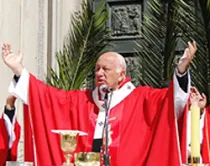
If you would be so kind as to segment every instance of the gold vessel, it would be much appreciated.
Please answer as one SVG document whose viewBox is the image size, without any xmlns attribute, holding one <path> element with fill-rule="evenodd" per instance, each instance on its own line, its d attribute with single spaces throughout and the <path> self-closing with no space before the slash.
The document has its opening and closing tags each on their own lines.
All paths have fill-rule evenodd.
<svg viewBox="0 0 210 166">
<path fill-rule="evenodd" d="M 70 161 L 72 155 L 70 154 L 75 151 L 77 144 L 77 139 L 78 133 L 72 132 L 72 133 L 70 132 L 68 133 L 66 133 L 60 134 L 61 140 L 61 148 L 65 154 L 66 162 L 63 163 L 63 166 L 73 166 L 73 162 L 72 164 Z"/>
<path fill-rule="evenodd" d="M 90 152 L 82 152 L 80 153 L 76 153 L 75 156 L 75 166 L 100 166 L 100 159 L 101 155 L 100 153 Z"/>
<path fill-rule="evenodd" d="M 182 166 L 209 166 L 209 164 L 206 164 L 200 163 L 200 157 L 192 157 L 191 159 L 191 163 L 187 164 L 182 164 Z"/>
</svg>

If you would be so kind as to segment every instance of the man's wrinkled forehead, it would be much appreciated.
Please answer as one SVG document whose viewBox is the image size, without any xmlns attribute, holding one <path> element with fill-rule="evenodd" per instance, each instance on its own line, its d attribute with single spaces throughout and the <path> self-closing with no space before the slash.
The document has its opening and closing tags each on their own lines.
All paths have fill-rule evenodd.
<svg viewBox="0 0 210 166">
<path fill-rule="evenodd" d="M 117 62 L 117 57 L 115 55 L 109 54 L 105 54 L 101 55 L 98 59 L 96 63 L 96 65 L 102 65 L 111 64 L 109 63 L 114 64 Z"/>
<path fill-rule="evenodd" d="M 105 53 L 99 56 L 98 60 L 103 59 L 117 59 L 117 57 L 116 53 L 112 52 L 108 52 L 106 53 Z"/>
<path fill-rule="evenodd" d="M 115 67 L 117 66 L 115 62 L 113 61 L 105 60 L 107 61 L 101 60 L 97 62 L 95 66 L 95 68 L 111 68 L 109 69 L 113 68 L 117 68 Z"/>
</svg>

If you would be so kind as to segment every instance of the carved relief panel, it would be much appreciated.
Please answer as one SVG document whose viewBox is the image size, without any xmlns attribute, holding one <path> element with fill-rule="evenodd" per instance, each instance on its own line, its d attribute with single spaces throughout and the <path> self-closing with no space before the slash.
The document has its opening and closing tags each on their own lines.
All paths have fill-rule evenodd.
<svg viewBox="0 0 210 166">
<path fill-rule="evenodd" d="M 125 5 L 114 5 L 110 6 L 110 16 L 111 14 L 110 21 L 110 28 L 112 32 L 111 35 L 112 38 L 119 38 L 136 37 L 141 35 L 141 17 L 142 19 L 141 12 L 141 5 L 139 4 L 129 4 Z"/>
<path fill-rule="evenodd" d="M 109 20 L 107 25 L 111 32 L 110 37 L 110 38 L 113 42 L 115 44 L 114 51 L 121 53 L 129 53 L 134 52 L 135 45 L 135 41 L 140 39 L 142 35 L 142 28 L 143 8 L 143 0 L 107 0 L 109 15 Z"/>
<path fill-rule="evenodd" d="M 109 12 L 109 19 L 107 23 L 107 27 L 110 31 L 110 39 L 114 45 L 111 49 L 113 51 L 117 52 L 121 54 L 125 57 L 127 65 L 127 76 L 131 77 L 132 81 L 135 85 L 139 83 L 135 80 L 134 81 L 133 72 L 135 66 L 139 66 L 141 64 L 136 64 L 136 61 L 134 55 L 136 48 L 137 50 L 136 43 L 134 42 L 141 40 L 142 38 L 142 32 L 143 13 L 147 2 L 142 0 L 107 0 L 107 9 Z M 93 5 L 97 8 L 99 6 L 102 1 L 100 0 L 94 0 L 92 1 L 96 4 Z"/>
</svg>

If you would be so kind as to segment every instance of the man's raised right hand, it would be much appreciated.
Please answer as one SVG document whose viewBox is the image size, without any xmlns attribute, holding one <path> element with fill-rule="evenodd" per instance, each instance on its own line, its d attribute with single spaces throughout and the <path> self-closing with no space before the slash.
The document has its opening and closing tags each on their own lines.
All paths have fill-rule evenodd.
<svg viewBox="0 0 210 166">
<path fill-rule="evenodd" d="M 22 62 L 22 54 L 20 53 L 17 55 L 12 52 L 11 45 L 9 44 L 5 44 L 5 42 L 2 46 L 2 58 L 4 62 L 13 72 L 16 76 L 20 76 L 23 69 Z"/>
</svg>

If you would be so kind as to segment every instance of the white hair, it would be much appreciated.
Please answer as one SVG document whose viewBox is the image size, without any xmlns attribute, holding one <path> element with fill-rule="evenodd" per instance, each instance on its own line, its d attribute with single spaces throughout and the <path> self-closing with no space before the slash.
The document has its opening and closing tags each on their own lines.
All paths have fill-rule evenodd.
<svg viewBox="0 0 210 166">
<path fill-rule="evenodd" d="M 124 69 L 126 73 L 126 68 L 127 68 L 126 64 L 125 59 L 121 54 L 117 53 L 115 53 L 115 54 L 119 61 L 120 65 L 117 69 L 117 72 L 120 72 Z"/>
</svg>

